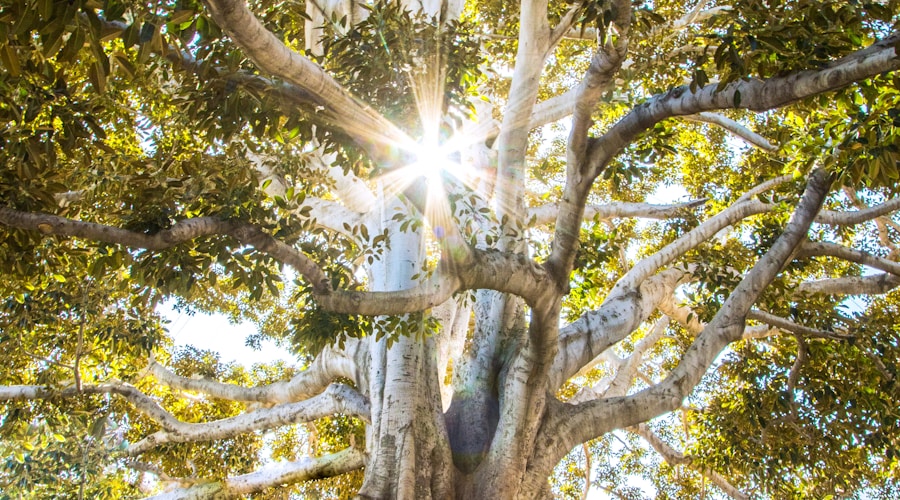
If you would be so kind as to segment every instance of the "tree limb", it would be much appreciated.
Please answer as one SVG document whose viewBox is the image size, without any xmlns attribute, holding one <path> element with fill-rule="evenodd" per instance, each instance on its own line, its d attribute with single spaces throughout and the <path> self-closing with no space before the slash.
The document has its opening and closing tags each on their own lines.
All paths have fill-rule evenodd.
<svg viewBox="0 0 900 500">
<path fill-rule="evenodd" d="M 633 288 L 646 279 L 658 270 L 699 245 L 707 241 L 723 229 L 745 218 L 763 213 L 769 210 L 770 206 L 757 200 L 749 200 L 736 203 L 702 223 L 693 229 L 648 257 L 644 258 L 633 267 L 617 282 L 616 287 Z"/>
<path fill-rule="evenodd" d="M 359 137 L 364 143 L 395 144 L 406 135 L 369 106 L 355 98 L 319 66 L 307 58 L 291 50 L 259 21 L 249 10 L 243 0 L 205 0 L 211 16 L 258 67 L 268 73 L 292 83 L 312 95 L 334 123 L 353 137 Z"/>
<path fill-rule="evenodd" d="M 117 394 L 133 404 L 135 408 L 158 424 L 164 429 L 173 431 L 182 423 L 170 413 L 164 409 L 154 400 L 130 384 L 119 382 L 112 382 L 103 384 L 91 385 L 83 385 L 80 390 L 74 386 L 63 389 L 55 389 L 47 386 L 27 385 L 0 386 L 0 400 L 12 400 L 16 401 L 57 398 L 70 398 L 85 394 Z"/>
<path fill-rule="evenodd" d="M 713 124 L 722 128 L 755 147 L 768 152 L 777 152 L 778 146 L 772 144 L 762 136 L 742 125 L 736 121 L 719 114 L 704 112 L 683 116 L 686 120 L 690 121 Z"/>
<path fill-rule="evenodd" d="M 631 16 L 631 1 L 616 1 L 617 16 L 611 27 L 619 32 L 615 40 L 611 37 L 608 38 L 604 47 L 599 47 L 592 57 L 590 65 L 576 92 L 572 123 L 567 146 L 568 168 L 582 169 L 582 162 L 588 149 L 588 131 L 593 124 L 592 114 L 603 93 L 613 81 L 623 62 L 627 53 Z"/>
<path fill-rule="evenodd" d="M 214 217 L 201 217 L 186 219 L 177 222 L 171 227 L 152 234 L 128 230 L 90 222 L 78 221 L 54 215 L 24 212 L 0 206 L 0 224 L 27 230 L 36 231 L 46 235 L 72 236 L 100 242 L 119 244 L 129 247 L 156 251 L 166 249 L 197 238 L 218 235 L 230 235 L 243 244 L 250 245 L 282 262 L 290 265 L 306 278 L 319 293 L 330 293 L 330 285 L 323 271 L 314 262 L 299 251 L 265 233 L 257 226 L 242 222 L 222 220 Z"/>
<path fill-rule="evenodd" d="M 720 92 L 718 83 L 712 83 L 694 91 L 688 86 L 682 86 L 652 98 L 635 108 L 603 135 L 595 141 L 589 153 L 589 160 L 592 178 L 599 174 L 611 160 L 640 134 L 664 119 L 720 109 L 743 108 L 755 111 L 764 111 L 780 107 L 811 96 L 839 89 L 853 83 L 900 67 L 900 61 L 893 45 L 900 39 L 900 34 L 895 33 L 869 47 L 838 60 L 820 69 L 797 72 L 787 76 L 771 78 L 766 80 L 752 79 L 728 83 Z"/>
<path fill-rule="evenodd" d="M 747 315 L 747 319 L 750 319 L 765 323 L 781 330 L 795 334 L 798 336 L 812 338 L 821 338 L 833 340 L 853 340 L 856 336 L 807 327 L 796 323 L 785 318 L 763 311 L 756 309 L 751 309 Z"/>
<path fill-rule="evenodd" d="M 693 466 L 693 459 L 676 450 L 663 440 L 644 423 L 627 428 L 628 430 L 637 434 L 646 440 L 649 445 L 670 465 L 684 465 L 693 468 L 709 479 L 724 492 L 733 499 L 745 500 L 751 498 L 747 494 L 742 492 L 734 486 L 726 479 L 715 471 L 707 469 L 701 469 Z"/>
<path fill-rule="evenodd" d="M 281 404 L 273 407 L 260 409 L 233 417 L 206 423 L 186 423 L 178 421 L 173 428 L 153 433 L 128 447 L 126 453 L 131 456 L 136 456 L 162 444 L 177 442 L 191 442 L 224 439 L 250 432 L 270 429 L 276 427 L 311 421 L 327 416 L 340 413 L 369 420 L 369 402 L 355 390 L 343 384 L 331 384 L 324 393 L 301 402 Z"/>
<path fill-rule="evenodd" d="M 866 209 L 846 212 L 839 212 L 827 210 L 823 210 L 816 219 L 817 222 L 825 224 L 841 226 L 848 226 L 862 223 L 890 213 L 900 209 L 900 198 L 893 198 L 881 204 Z"/>
<path fill-rule="evenodd" d="M 885 294 L 900 286 L 900 277 L 889 273 L 883 273 L 875 275 L 843 277 L 819 280 L 801 283 L 797 289 L 797 294 L 860 295 L 873 295 Z"/>
<path fill-rule="evenodd" d="M 585 313 L 577 320 L 560 330 L 558 341 L 558 351 L 550 372 L 550 390 L 554 391 L 581 369 L 632 332 L 655 311 L 659 303 L 672 294 L 675 288 L 687 276 L 683 270 L 669 269 L 646 280 L 634 289 L 615 288 L 597 310 Z"/>
<path fill-rule="evenodd" d="M 634 395 L 621 398 L 605 398 L 576 405 L 572 411 L 563 411 L 566 428 L 563 433 L 573 432 L 572 443 L 578 443 L 617 428 L 622 428 L 644 422 L 656 416 L 678 408 L 725 346 L 741 337 L 744 330 L 746 316 L 761 293 L 771 283 L 805 238 L 809 227 L 822 205 L 831 185 L 831 177 L 821 169 L 811 174 L 805 191 L 785 230 L 768 251 L 751 269 L 732 292 L 711 321 L 698 336 L 674 370 L 661 382 Z"/>
<path fill-rule="evenodd" d="M 297 461 L 276 463 L 266 466 L 255 472 L 210 483 L 201 484 L 156 495 L 147 500 L 194 500 L 214 498 L 219 499 L 235 499 L 273 487 L 285 484 L 290 484 L 308 480 L 336 476 L 364 467 L 364 453 L 354 448 L 348 448 L 339 452 L 315 458 L 308 457 Z"/>
<path fill-rule="evenodd" d="M 677 204 L 660 204 L 617 202 L 601 205 L 591 205 L 586 207 L 583 216 L 585 221 L 596 218 L 602 220 L 620 218 L 641 218 L 667 220 L 706 203 L 708 199 L 699 199 Z M 559 203 L 551 203 L 537 207 L 531 208 L 528 217 L 532 227 L 545 225 L 554 221 L 559 208 Z"/>
<path fill-rule="evenodd" d="M 896 276 L 900 276 L 900 263 L 894 262 L 887 259 L 875 256 L 865 252 L 834 243 L 826 242 L 805 242 L 798 251 L 798 257 L 829 256 L 838 258 L 867 266 L 890 273 Z"/>
<path fill-rule="evenodd" d="M 299 250 L 276 239 L 255 225 L 236 221 L 225 221 L 211 217 L 201 217 L 181 220 L 169 228 L 152 235 L 90 222 L 78 221 L 53 215 L 23 212 L 0 206 L 0 224 L 50 235 L 69 236 L 151 250 L 161 250 L 201 237 L 217 235 L 227 235 L 293 267 L 313 285 L 313 296 L 320 306 L 335 313 L 364 315 L 368 316 L 400 314 L 420 311 L 434 307 L 444 302 L 460 289 L 487 288 L 519 295 L 532 303 L 547 292 L 547 287 L 541 284 L 549 279 L 545 270 L 532 261 L 517 254 L 482 251 L 473 251 L 471 258 L 463 262 L 443 265 L 429 278 L 414 288 L 398 291 L 384 292 L 333 290 L 326 276 L 319 266 Z"/>
<path fill-rule="evenodd" d="M 305 370 L 300 372 L 288 381 L 280 381 L 257 387 L 245 387 L 203 378 L 182 377 L 167 369 L 151 358 L 147 371 L 160 382 L 174 389 L 203 393 L 215 398 L 234 401 L 255 402 L 270 404 L 290 403 L 310 398 L 321 392 L 337 379 L 342 377 L 352 380 L 358 385 L 362 382 L 356 360 L 367 352 L 368 343 L 352 338 L 344 340 L 344 349 L 338 350 L 329 346 L 322 351 Z"/>
</svg>

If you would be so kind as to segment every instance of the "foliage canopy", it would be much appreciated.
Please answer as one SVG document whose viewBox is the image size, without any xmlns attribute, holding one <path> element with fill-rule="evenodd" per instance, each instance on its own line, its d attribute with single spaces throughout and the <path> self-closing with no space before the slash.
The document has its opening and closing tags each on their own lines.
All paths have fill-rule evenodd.
<svg viewBox="0 0 900 500">
<path fill-rule="evenodd" d="M 622 498 L 720 496 L 786 498 L 897 496 L 900 473 L 899 295 L 900 209 L 900 1 L 685 0 L 449 1 L 258 1 L 4 0 L 0 6 L 0 479 L 1 498 L 119 498 L 161 493 L 272 498 L 363 495 L 390 497 L 580 496 L 589 489 Z M 176 347 L 157 308 L 167 302 L 188 313 L 216 313 L 259 326 L 247 348 L 271 338 L 296 354 L 297 365 L 224 363 L 215 351 Z"/>
</svg>

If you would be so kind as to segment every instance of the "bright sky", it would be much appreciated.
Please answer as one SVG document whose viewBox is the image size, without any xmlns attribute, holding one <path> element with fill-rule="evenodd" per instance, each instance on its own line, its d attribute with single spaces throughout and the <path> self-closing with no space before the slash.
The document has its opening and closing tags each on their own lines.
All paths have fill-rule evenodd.
<svg viewBox="0 0 900 500">
<path fill-rule="evenodd" d="M 171 321 L 167 328 L 177 347 L 191 345 L 197 348 L 218 352 L 222 362 L 237 362 L 249 367 L 253 364 L 281 360 L 291 364 L 297 363 L 295 357 L 287 350 L 280 348 L 270 341 L 263 342 L 261 350 L 255 350 L 245 344 L 246 337 L 257 332 L 255 325 L 249 323 L 233 324 L 223 315 L 209 315 L 197 312 L 191 316 L 174 310 L 171 303 L 165 303 L 158 308 L 158 312 Z"/>
</svg>

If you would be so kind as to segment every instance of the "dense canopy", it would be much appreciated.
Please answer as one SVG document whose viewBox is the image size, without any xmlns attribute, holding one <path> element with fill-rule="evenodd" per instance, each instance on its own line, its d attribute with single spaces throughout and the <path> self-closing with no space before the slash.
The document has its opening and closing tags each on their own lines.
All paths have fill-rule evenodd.
<svg viewBox="0 0 900 500">
<path fill-rule="evenodd" d="M 521 0 L 318 0 L 260 1 L 4 0 L 0 5 L 0 441 L 0 498 L 347 498 L 703 498 L 900 497 L 900 294 L 900 9 L 900 1 L 725 0 Z M 213 313 L 258 326 L 246 349 L 271 339 L 296 354 L 296 363 L 225 363 L 215 351 L 176 347 L 160 311 L 163 303 L 187 313 Z"/>
</svg>

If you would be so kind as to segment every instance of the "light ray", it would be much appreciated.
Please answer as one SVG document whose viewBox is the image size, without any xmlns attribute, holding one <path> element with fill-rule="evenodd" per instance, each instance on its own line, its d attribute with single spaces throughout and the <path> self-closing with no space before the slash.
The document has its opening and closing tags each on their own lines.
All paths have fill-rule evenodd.
<svg viewBox="0 0 900 500">
<path fill-rule="evenodd" d="M 435 237 L 446 248 L 461 250 L 465 245 L 447 195 L 448 189 L 455 191 L 468 189 L 487 198 L 491 195 L 481 191 L 485 183 L 484 173 L 478 171 L 471 163 L 463 161 L 464 153 L 485 140 L 495 124 L 490 120 L 483 124 L 474 124 L 452 134 L 444 117 L 447 64 L 441 45 L 442 32 L 439 27 L 433 39 L 423 42 L 432 45 L 410 57 L 407 76 L 421 124 L 420 137 L 414 138 L 405 133 L 395 139 L 391 146 L 400 151 L 400 156 L 409 158 L 409 163 L 381 174 L 376 180 L 382 182 L 384 196 L 395 196 L 407 189 L 417 180 L 424 179 L 427 186 L 427 192 L 423 214 Z"/>
</svg>

